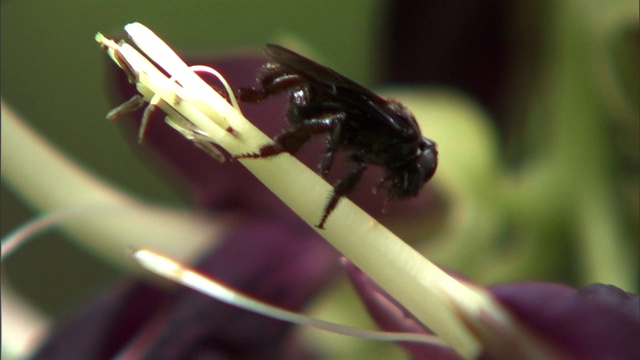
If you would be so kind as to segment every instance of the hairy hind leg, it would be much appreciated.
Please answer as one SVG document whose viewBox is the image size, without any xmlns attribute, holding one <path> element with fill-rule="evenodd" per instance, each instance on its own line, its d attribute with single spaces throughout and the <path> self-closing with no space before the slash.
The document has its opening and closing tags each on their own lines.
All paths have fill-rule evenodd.
<svg viewBox="0 0 640 360">
<path fill-rule="evenodd" d="M 332 165 L 340 142 L 341 136 L 342 122 L 336 123 L 330 133 L 327 137 L 325 144 L 325 152 L 319 165 L 318 166 L 318 170 L 320 174 L 323 178 L 326 178 Z"/>
<path fill-rule="evenodd" d="M 322 117 L 311 119 L 301 123 L 296 126 L 286 129 L 275 136 L 272 143 L 261 146 L 257 152 L 238 155 L 236 158 L 263 158 L 273 156 L 285 152 L 294 154 L 313 136 L 331 131 L 344 117 L 339 114 L 327 114 Z"/>
<path fill-rule="evenodd" d="M 316 226 L 317 227 L 323 229 L 326 221 L 328 217 L 335 208 L 342 197 L 350 193 L 359 182 L 363 173 L 367 169 L 367 164 L 356 157 L 351 157 L 354 161 L 355 165 L 347 174 L 333 185 L 333 191 L 330 198 L 325 207 L 321 220 Z"/>
<path fill-rule="evenodd" d="M 295 98 L 296 104 L 299 105 L 305 102 L 303 106 L 290 106 L 287 113 L 287 121 L 295 127 L 312 127 L 317 130 L 313 135 L 317 135 L 323 133 L 327 133 L 325 144 L 325 150 L 321 161 L 318 165 L 318 172 L 324 177 L 326 177 L 333 163 L 335 155 L 341 142 L 343 122 L 347 119 L 347 115 L 343 110 L 340 105 L 330 102 L 313 102 L 313 94 L 312 89 L 302 89 L 291 96 Z"/>
</svg>

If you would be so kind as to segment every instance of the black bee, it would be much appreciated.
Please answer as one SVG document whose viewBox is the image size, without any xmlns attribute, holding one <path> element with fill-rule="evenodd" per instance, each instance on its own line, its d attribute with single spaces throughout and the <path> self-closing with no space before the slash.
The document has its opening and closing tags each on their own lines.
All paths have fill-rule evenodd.
<svg viewBox="0 0 640 360">
<path fill-rule="evenodd" d="M 354 167 L 333 185 L 333 191 L 320 221 L 316 226 L 322 228 L 341 197 L 352 191 L 369 165 L 379 165 L 384 171 L 384 176 L 377 187 L 387 191 L 387 200 L 415 197 L 424 184 L 433 176 L 437 166 L 437 154 L 436 143 L 423 137 L 413 114 L 399 102 L 382 98 L 365 88 L 326 67 L 278 45 L 267 44 L 264 50 L 270 60 L 260 71 L 258 80 L 263 89 L 250 87 L 238 89 L 238 99 L 247 102 L 259 102 L 273 95 L 287 91 L 291 93 L 286 118 L 290 126 L 273 138 L 273 143 L 262 146 L 257 152 L 236 156 L 240 158 L 261 158 L 273 156 L 283 152 L 294 154 L 314 135 L 326 134 L 325 152 L 318 168 L 321 175 L 326 177 L 332 165 L 336 151 L 341 150 L 349 151 L 348 160 Z"/>
</svg>

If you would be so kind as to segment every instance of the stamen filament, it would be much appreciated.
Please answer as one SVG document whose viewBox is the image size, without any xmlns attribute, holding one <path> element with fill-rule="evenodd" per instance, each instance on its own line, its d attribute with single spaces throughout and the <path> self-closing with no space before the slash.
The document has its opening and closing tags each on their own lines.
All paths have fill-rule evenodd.
<svg viewBox="0 0 640 360">
<path fill-rule="evenodd" d="M 381 341 L 401 341 L 421 343 L 442 346 L 447 346 L 445 342 L 436 336 L 424 334 L 389 332 L 361 329 L 329 322 L 306 316 L 261 302 L 241 293 L 210 278 L 189 267 L 183 265 L 174 260 L 147 249 L 140 249 L 133 252 L 134 258 L 145 268 L 159 275 L 193 289 L 227 304 L 276 319 L 300 325 L 309 326 L 339 334 Z"/>
</svg>

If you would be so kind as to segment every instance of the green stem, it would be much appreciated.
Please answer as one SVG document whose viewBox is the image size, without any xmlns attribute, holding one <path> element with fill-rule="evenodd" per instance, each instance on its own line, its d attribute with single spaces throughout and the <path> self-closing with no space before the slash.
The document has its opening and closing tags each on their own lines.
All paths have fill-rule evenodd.
<svg viewBox="0 0 640 360">
<path fill-rule="evenodd" d="M 74 209 L 87 211 L 84 218 L 73 217 L 74 222 L 67 221 L 63 227 L 78 244 L 119 265 L 138 269 L 134 262 L 126 256 L 126 249 L 131 246 L 138 247 L 146 246 L 171 254 L 182 260 L 192 259 L 200 253 L 204 247 L 209 246 L 221 229 L 219 222 L 185 211 L 164 208 L 145 204 L 85 170 L 56 149 L 28 127 L 12 109 L 3 100 L 2 105 L 2 180 L 37 211 L 46 213 Z"/>
</svg>

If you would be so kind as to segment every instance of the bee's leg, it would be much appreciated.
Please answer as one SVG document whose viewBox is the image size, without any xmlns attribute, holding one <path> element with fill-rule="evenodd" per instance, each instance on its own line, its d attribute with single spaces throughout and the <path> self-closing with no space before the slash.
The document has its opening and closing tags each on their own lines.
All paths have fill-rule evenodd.
<svg viewBox="0 0 640 360">
<path fill-rule="evenodd" d="M 310 139 L 313 134 L 311 133 L 307 133 L 296 128 L 289 128 L 274 136 L 273 143 L 262 145 L 256 153 L 248 153 L 235 156 L 235 158 L 262 158 L 274 156 L 283 152 L 287 152 L 294 154 Z"/>
<path fill-rule="evenodd" d="M 259 89 L 255 87 L 242 87 L 238 89 L 236 94 L 238 99 L 245 102 L 260 102 L 268 97 L 291 89 L 301 85 L 304 81 L 300 76 L 288 73 L 286 70 L 277 68 L 265 68 L 258 79 L 263 89 Z"/>
<path fill-rule="evenodd" d="M 325 144 L 325 151 L 322 160 L 318 166 L 318 170 L 322 177 L 326 177 L 332 165 L 337 150 L 340 144 L 343 122 L 347 119 L 347 115 L 340 104 L 328 102 L 314 102 L 314 94 L 309 88 L 303 91 L 299 91 L 300 99 L 296 99 L 298 104 L 305 104 L 302 106 L 290 107 L 287 116 L 288 121 L 296 126 L 313 127 L 317 130 L 313 134 L 328 133 Z M 305 98 L 305 103 L 302 102 Z"/>
<path fill-rule="evenodd" d="M 334 160 L 335 154 L 339 145 L 341 136 L 342 122 L 338 121 L 334 126 L 331 132 L 327 137 L 326 142 L 326 146 L 324 155 L 318 167 L 320 173 L 323 178 L 327 176 L 332 165 Z"/>
<path fill-rule="evenodd" d="M 264 145 L 255 153 L 242 154 L 235 157 L 237 158 L 263 158 L 273 156 L 283 152 L 287 152 L 291 154 L 295 154 L 312 136 L 319 134 L 329 132 L 339 122 L 344 119 L 343 115 L 335 114 L 326 114 L 321 117 L 310 119 L 299 123 L 295 126 L 284 130 L 274 137 L 273 143 Z"/>
<path fill-rule="evenodd" d="M 342 178 L 333 185 L 333 191 L 330 198 L 325 207 L 323 215 L 320 221 L 316 226 L 317 227 L 323 229 L 326 221 L 328 217 L 335 208 L 340 198 L 350 193 L 360 180 L 363 172 L 367 169 L 367 164 L 363 161 L 358 159 L 355 163 L 355 166 Z M 352 160 L 356 160 L 356 158 L 352 156 Z"/>
</svg>

